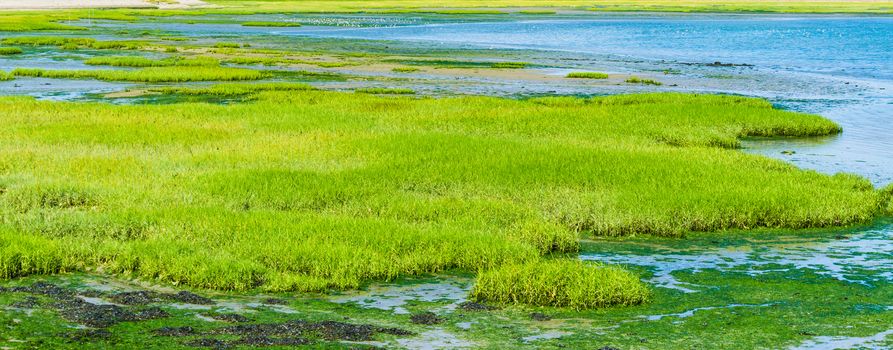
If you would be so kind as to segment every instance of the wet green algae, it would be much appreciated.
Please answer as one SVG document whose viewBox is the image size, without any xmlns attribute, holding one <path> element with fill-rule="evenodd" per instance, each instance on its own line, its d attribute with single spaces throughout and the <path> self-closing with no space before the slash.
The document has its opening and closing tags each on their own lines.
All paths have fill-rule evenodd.
<svg viewBox="0 0 893 350">
<path fill-rule="evenodd" d="M 646 305 L 583 311 L 547 307 L 505 306 L 494 310 L 468 311 L 461 308 L 451 311 L 454 300 L 439 299 L 431 301 L 411 300 L 403 306 L 409 313 L 396 315 L 393 310 L 370 308 L 355 303 L 331 302 L 325 295 L 254 294 L 197 292 L 214 298 L 221 306 L 213 308 L 225 313 L 225 302 L 241 303 L 271 297 L 282 299 L 296 314 L 284 314 L 267 307 L 237 312 L 250 318 L 249 325 L 298 319 L 331 320 L 402 328 L 415 333 L 408 336 L 378 336 L 375 340 L 389 347 L 401 347 L 396 340 L 420 338 L 425 332 L 436 331 L 455 337 L 476 348 L 597 348 L 608 346 L 624 349 L 675 349 L 683 347 L 762 348 L 782 348 L 798 345 L 819 335 L 859 337 L 869 336 L 888 330 L 893 321 L 893 311 L 888 308 L 893 296 L 893 288 L 887 283 L 871 286 L 843 282 L 802 270 L 768 272 L 757 277 L 743 273 L 708 270 L 698 272 L 678 272 L 676 277 L 685 282 L 703 285 L 703 291 L 696 293 L 683 293 L 676 290 L 656 288 L 654 301 Z M 159 337 L 152 333 L 158 328 L 189 326 L 202 331 L 231 325 L 223 322 L 207 322 L 196 317 L 209 311 L 184 309 L 163 304 L 157 304 L 173 316 L 159 320 L 120 323 L 109 328 L 114 335 L 108 339 L 89 339 L 75 342 L 66 336 L 78 331 L 52 311 L 38 307 L 33 311 L 8 309 L 0 315 L 0 322 L 9 325 L 1 331 L 5 338 L 23 341 L 27 344 L 46 344 L 58 348 L 80 348 L 86 345 L 125 348 L 141 343 L 152 348 L 184 348 L 182 344 L 197 337 Z M 62 275 L 54 277 L 29 277 L 2 284 L 25 286 L 41 280 L 88 290 L 97 277 L 80 275 Z M 409 286 L 443 282 L 452 278 L 470 283 L 469 277 L 459 275 L 455 277 L 404 279 L 396 281 L 396 286 Z M 442 322 L 431 326 L 412 324 L 410 314 L 434 310 Z M 23 300 L 24 295 L 0 293 L 0 304 L 6 306 Z M 317 346 L 340 348 L 356 345 L 318 340 Z M 724 236 L 716 236 L 721 244 L 735 244 L 736 239 L 726 243 Z M 645 253 L 650 249 L 647 243 L 638 247 Z M 373 293 L 364 298 L 373 300 L 380 297 Z M 634 246 L 639 239 L 629 239 L 627 243 Z M 874 345 L 893 344 L 892 339 Z M 533 312 L 545 316 L 532 318 Z M 8 341 L 4 345 L 22 344 Z"/>
</svg>

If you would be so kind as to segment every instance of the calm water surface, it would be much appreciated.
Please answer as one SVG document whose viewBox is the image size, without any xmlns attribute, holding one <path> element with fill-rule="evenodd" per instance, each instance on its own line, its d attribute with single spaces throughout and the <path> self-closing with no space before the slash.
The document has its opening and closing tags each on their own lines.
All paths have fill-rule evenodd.
<svg viewBox="0 0 893 350">
<path fill-rule="evenodd" d="M 658 71 L 663 67 L 696 67 L 695 74 L 714 76 L 744 73 L 750 78 L 704 84 L 695 83 L 677 87 L 682 90 L 733 93 L 766 97 L 784 107 L 806 112 L 821 114 L 838 122 L 845 128 L 844 134 L 834 138 L 785 142 L 757 142 L 747 144 L 753 151 L 789 160 L 801 166 L 828 172 L 853 172 L 867 177 L 879 186 L 893 182 L 893 41 L 893 17 L 824 16 L 801 16 L 633 15 L 625 16 L 609 15 L 594 19 L 410 25 L 385 27 L 349 28 L 319 27 L 278 32 L 285 35 L 390 40 L 439 43 L 443 46 L 529 49 L 578 54 L 582 57 L 594 57 L 606 62 L 622 62 L 608 65 L 622 71 L 623 63 L 640 69 L 649 66 Z M 715 62 L 748 65 L 733 67 L 709 67 L 704 64 Z M 797 150 L 795 156 L 782 156 L 782 150 Z"/>
</svg>

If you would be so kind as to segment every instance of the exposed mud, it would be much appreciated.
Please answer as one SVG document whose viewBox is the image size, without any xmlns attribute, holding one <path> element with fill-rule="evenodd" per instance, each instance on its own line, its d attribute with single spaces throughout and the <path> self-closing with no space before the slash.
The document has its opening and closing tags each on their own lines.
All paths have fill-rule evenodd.
<svg viewBox="0 0 893 350">
<path fill-rule="evenodd" d="M 233 313 L 226 313 L 222 314 L 211 314 L 203 315 L 218 321 L 233 323 L 240 323 L 251 322 L 251 319 L 242 315 L 237 314 Z"/>
<path fill-rule="evenodd" d="M 542 321 L 540 322 L 548 321 L 552 319 L 552 317 L 543 313 L 535 312 L 529 315 L 532 320 L 537 321 Z"/>
<path fill-rule="evenodd" d="M 410 318 L 411 322 L 415 324 L 430 325 L 438 324 L 443 322 L 443 319 L 438 316 L 432 312 L 423 312 L 414 314 Z"/>
<path fill-rule="evenodd" d="M 134 291 L 130 292 L 123 292 L 114 294 L 108 297 L 115 303 L 125 305 L 143 305 L 147 304 L 168 301 L 172 301 L 200 305 L 213 305 L 214 301 L 208 298 L 197 295 L 187 291 L 182 291 L 175 293 L 162 293 L 151 291 Z"/>
<path fill-rule="evenodd" d="M 475 302 L 468 301 L 458 304 L 458 308 L 465 311 L 487 311 L 498 310 L 499 307 L 483 304 Z"/>
<path fill-rule="evenodd" d="M 301 320 L 293 320 L 281 323 L 246 324 L 222 327 L 203 332 L 198 332 L 191 327 L 165 327 L 155 330 L 154 334 L 161 336 L 175 337 L 202 336 L 202 338 L 190 340 L 183 343 L 188 346 L 224 349 L 240 346 L 262 347 L 269 346 L 294 346 L 312 344 L 314 339 L 322 339 L 328 341 L 344 341 L 357 342 L 372 341 L 377 334 L 386 334 L 402 336 L 414 335 L 413 333 L 402 329 L 382 327 L 366 324 L 355 324 L 333 321 L 310 322 Z M 213 338 L 215 336 L 237 336 L 236 340 L 224 340 Z"/>
<path fill-rule="evenodd" d="M 4 290 L 8 292 L 31 294 L 21 301 L 14 303 L 12 307 L 23 309 L 33 309 L 39 307 L 45 307 L 56 311 L 64 319 L 71 322 L 94 328 L 105 328 L 121 322 L 150 320 L 170 317 L 169 313 L 157 307 L 137 308 L 129 309 L 116 304 L 106 302 L 91 296 L 85 296 L 81 294 L 95 295 L 100 292 L 93 291 L 89 293 L 77 293 L 72 290 L 63 288 L 53 284 L 41 282 L 37 282 L 29 286 L 17 287 Z M 74 334 L 70 336 L 75 339 L 92 338 L 98 335 L 87 332 L 81 332 L 85 334 Z M 36 296 L 42 296 L 51 300 L 43 303 Z"/>
<path fill-rule="evenodd" d="M 211 320 L 233 324 L 209 329 L 197 329 L 191 326 L 163 327 L 150 331 L 154 336 L 175 338 L 188 337 L 181 343 L 188 346 L 221 349 L 240 347 L 296 346 L 312 344 L 319 340 L 346 342 L 372 342 L 378 334 L 410 336 L 415 333 L 399 328 L 384 327 L 368 324 L 358 324 L 335 321 L 321 321 L 317 322 L 295 319 L 277 323 L 265 323 L 251 324 L 252 319 L 238 313 L 211 311 L 210 305 L 218 305 L 214 310 L 222 310 L 220 305 L 211 299 L 189 292 L 168 293 L 144 290 L 120 292 L 92 289 L 80 290 L 43 282 L 37 282 L 30 285 L 10 288 L 0 288 L 0 293 L 23 293 L 25 297 L 11 304 L 12 308 L 28 310 L 43 308 L 56 311 L 64 320 L 80 325 L 61 334 L 71 342 L 86 343 L 111 339 L 114 335 L 107 328 L 122 322 L 131 322 L 167 318 L 173 316 L 161 307 L 178 308 L 174 305 L 190 305 L 209 309 L 198 316 Z M 427 324 L 441 323 L 441 319 L 432 313 L 420 314 L 420 322 Z M 288 302 L 280 299 L 268 298 L 263 300 L 263 304 L 279 306 Z"/>
</svg>

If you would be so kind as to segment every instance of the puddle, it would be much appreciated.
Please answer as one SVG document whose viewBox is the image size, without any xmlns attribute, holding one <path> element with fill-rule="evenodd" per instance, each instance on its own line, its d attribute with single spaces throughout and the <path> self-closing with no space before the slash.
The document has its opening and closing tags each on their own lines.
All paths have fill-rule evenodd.
<svg viewBox="0 0 893 350">
<path fill-rule="evenodd" d="M 396 341 L 401 347 L 409 349 L 423 349 L 427 350 L 438 349 L 448 349 L 471 348 L 476 344 L 460 338 L 442 329 L 436 329 L 422 333 L 415 337 L 403 339 L 397 339 Z"/>
<path fill-rule="evenodd" d="M 861 349 L 889 349 L 890 343 L 889 341 L 883 344 L 887 338 L 893 334 L 893 329 L 865 337 L 846 337 L 824 336 L 818 336 L 808 340 L 797 346 L 790 348 L 792 350 L 813 350 L 836 349 L 852 349 L 856 348 Z"/>
<path fill-rule="evenodd" d="M 523 337 L 522 340 L 523 342 L 528 343 L 543 340 L 547 340 L 556 339 L 573 334 L 569 332 L 557 331 L 551 331 L 549 332 Z"/>
<path fill-rule="evenodd" d="M 353 303 L 362 307 L 391 311 L 395 314 L 408 314 L 411 312 L 404 307 L 411 302 L 448 302 L 442 309 L 449 311 L 455 310 L 462 302 L 466 301 L 466 297 L 472 286 L 472 281 L 468 279 L 444 279 L 435 283 L 428 283 L 405 285 L 380 285 L 374 286 L 365 291 L 332 297 L 330 301 L 337 303 Z"/>
<path fill-rule="evenodd" d="M 652 315 L 644 315 L 640 317 L 644 318 L 649 321 L 658 321 L 664 318 L 670 317 L 679 318 L 687 318 L 693 316 L 696 312 L 701 311 L 711 310 L 718 309 L 728 309 L 742 307 L 764 307 L 774 305 L 773 303 L 767 303 L 765 304 L 732 304 L 724 306 L 720 306 L 702 307 L 691 309 L 683 312 L 677 313 L 666 314 Z"/>
</svg>

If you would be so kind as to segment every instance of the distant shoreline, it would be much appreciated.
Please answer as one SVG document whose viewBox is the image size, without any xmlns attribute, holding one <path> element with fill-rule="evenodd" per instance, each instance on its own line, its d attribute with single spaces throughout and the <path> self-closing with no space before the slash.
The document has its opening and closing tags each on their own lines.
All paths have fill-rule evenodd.
<svg viewBox="0 0 893 350">
<path fill-rule="evenodd" d="M 0 0 L 0 10 L 44 10 L 67 9 L 118 9 L 122 8 L 143 9 L 180 9 L 206 6 L 207 4 L 200 0 L 178 0 L 174 3 L 153 3 L 147 0 L 30 0 L 26 1 L 14 0 Z"/>
</svg>

